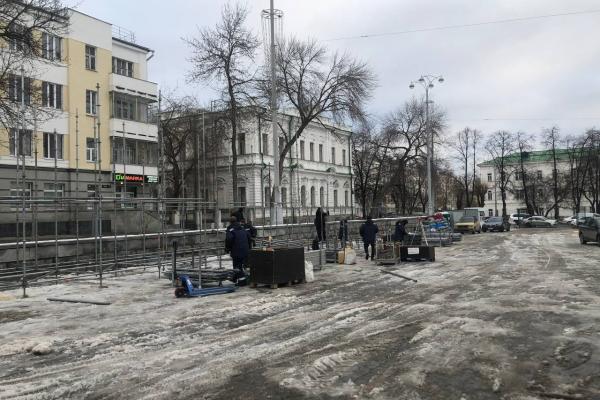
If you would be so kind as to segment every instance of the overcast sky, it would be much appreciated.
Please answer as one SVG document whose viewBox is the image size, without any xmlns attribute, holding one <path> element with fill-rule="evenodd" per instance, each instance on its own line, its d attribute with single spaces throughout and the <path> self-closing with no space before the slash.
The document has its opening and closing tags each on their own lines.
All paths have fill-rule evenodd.
<svg viewBox="0 0 600 400">
<path fill-rule="evenodd" d="M 359 0 L 275 0 L 275 7 L 284 11 L 283 32 L 302 38 L 312 37 L 322 41 L 333 50 L 349 51 L 353 55 L 368 62 L 378 79 L 378 86 L 368 107 L 371 113 L 382 116 L 419 92 L 411 91 L 407 85 L 423 74 L 443 75 L 446 81 L 432 90 L 432 99 L 448 113 L 448 135 L 468 125 L 488 133 L 501 129 L 526 131 L 537 135 L 543 128 L 557 124 L 565 134 L 577 134 L 587 128 L 600 125 L 600 12 L 463 28 L 339 40 L 328 39 L 537 16 L 585 11 L 600 11 L 600 2 L 596 0 Z M 218 21 L 223 0 L 79 0 L 78 10 L 135 32 L 138 43 L 156 50 L 156 56 L 150 61 L 149 80 L 157 82 L 162 89 L 197 96 L 205 103 L 216 96 L 210 88 L 187 83 L 185 76 L 191 65 L 187 61 L 189 50 L 180 38 L 196 35 L 197 27 L 212 26 Z M 268 7 L 268 0 L 246 1 L 252 9 L 248 24 L 262 38 L 260 10 Z"/>
</svg>

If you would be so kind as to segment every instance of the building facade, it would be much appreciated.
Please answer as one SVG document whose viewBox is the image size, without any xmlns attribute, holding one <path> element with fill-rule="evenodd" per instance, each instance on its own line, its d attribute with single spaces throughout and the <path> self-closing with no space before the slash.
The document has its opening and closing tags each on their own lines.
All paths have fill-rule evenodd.
<svg viewBox="0 0 600 400">
<path fill-rule="evenodd" d="M 197 163 L 197 167 L 192 166 L 189 173 L 185 178 L 188 197 L 195 197 L 192 193 L 198 194 L 221 213 L 221 220 L 226 220 L 233 208 L 244 207 L 251 218 L 263 221 L 270 217 L 271 195 L 274 176 L 274 155 L 271 121 L 263 112 L 246 113 L 239 125 L 237 152 L 237 168 L 238 174 L 237 201 L 234 201 L 232 174 L 232 152 L 229 132 L 221 133 L 222 143 L 217 155 L 214 151 L 196 158 L 194 150 L 203 148 L 194 141 L 186 155 L 190 163 Z M 284 221 L 310 220 L 319 206 L 333 215 L 340 216 L 351 216 L 357 213 L 357 205 L 354 199 L 351 142 L 351 130 L 330 121 L 309 124 L 287 154 L 281 179 L 281 196 Z M 192 126 L 205 127 L 207 136 L 214 140 L 215 135 L 209 132 L 214 129 L 214 121 L 220 117 L 217 112 L 204 114 L 204 121 Z M 298 120 L 292 113 L 278 113 L 278 124 L 292 130 Z M 279 136 L 279 152 L 284 146 L 284 138 Z M 202 110 L 192 118 L 202 121 Z M 202 134 L 202 128 L 197 128 L 194 138 Z"/>
<path fill-rule="evenodd" d="M 554 206 L 552 193 L 553 159 L 550 151 L 533 151 L 522 154 L 525 173 L 530 176 L 526 180 L 529 186 L 528 193 L 531 197 L 531 201 L 534 205 L 536 215 L 543 215 Z M 505 157 L 506 171 L 509 177 L 508 189 L 506 195 L 507 214 L 520 213 L 527 213 L 527 209 L 520 164 L 520 154 L 516 153 Z M 484 206 L 489 216 L 502 214 L 502 200 L 499 185 L 499 172 L 492 161 L 487 161 L 478 165 L 480 172 L 480 179 L 487 187 Z M 566 175 L 569 170 L 569 158 L 567 150 L 556 150 L 557 162 L 557 170 L 561 186 L 565 184 Z M 565 198 L 559 209 L 559 215 L 564 217 L 574 215 L 568 198 Z M 553 219 L 554 213 L 549 212 L 548 217 Z"/>
<path fill-rule="evenodd" d="M 16 67 L 10 79 L 14 80 L 12 97 L 15 102 L 23 102 L 19 88 L 40 94 L 37 96 L 25 96 L 28 116 L 21 124 L 0 132 L 0 189 L 5 199 L 21 197 L 44 200 L 65 199 L 56 216 L 61 222 L 60 232 L 69 233 L 73 213 L 76 208 L 82 220 L 90 220 L 89 207 L 77 201 L 88 198 L 150 197 L 156 193 L 158 178 L 158 130 L 156 124 L 150 122 L 148 109 L 158 100 L 156 83 L 148 81 L 147 63 L 154 51 L 136 43 L 133 34 L 90 16 L 70 10 L 68 29 L 62 37 L 42 33 L 42 49 L 40 59 L 34 61 L 26 76 Z M 0 223 L 4 225 L 3 231 L 11 232 L 14 224 L 14 207 L 4 204 Z M 41 223 L 53 221 L 55 216 L 42 210 L 38 214 Z"/>
</svg>

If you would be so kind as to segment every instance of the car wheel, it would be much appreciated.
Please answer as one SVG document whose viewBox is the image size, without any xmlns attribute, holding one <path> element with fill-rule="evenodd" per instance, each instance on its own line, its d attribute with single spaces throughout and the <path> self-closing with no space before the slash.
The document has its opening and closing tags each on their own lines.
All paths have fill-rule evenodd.
<svg viewBox="0 0 600 400">
<path fill-rule="evenodd" d="M 501 227 L 500 230 L 500 232 L 504 232 L 504 227 Z"/>
<path fill-rule="evenodd" d="M 581 233 L 579 233 L 579 239 L 581 244 L 583 245 L 587 243 L 587 242 L 584 238 L 583 234 Z"/>
<path fill-rule="evenodd" d="M 476 233 L 474 228 L 471 233 L 474 235 Z"/>
<path fill-rule="evenodd" d="M 596 242 L 599 247 L 600 245 L 600 235 L 598 235 L 596 239 Z"/>
</svg>

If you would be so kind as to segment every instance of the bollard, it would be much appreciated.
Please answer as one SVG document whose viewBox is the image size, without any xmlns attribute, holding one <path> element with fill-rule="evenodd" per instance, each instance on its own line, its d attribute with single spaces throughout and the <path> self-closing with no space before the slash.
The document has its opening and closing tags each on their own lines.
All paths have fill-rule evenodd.
<svg viewBox="0 0 600 400">
<path fill-rule="evenodd" d="M 176 240 L 175 239 L 172 243 L 173 252 L 172 271 L 172 284 L 175 288 L 176 284 L 176 277 L 177 279 L 176 271 L 176 267 L 177 249 L 178 245 Z"/>
</svg>

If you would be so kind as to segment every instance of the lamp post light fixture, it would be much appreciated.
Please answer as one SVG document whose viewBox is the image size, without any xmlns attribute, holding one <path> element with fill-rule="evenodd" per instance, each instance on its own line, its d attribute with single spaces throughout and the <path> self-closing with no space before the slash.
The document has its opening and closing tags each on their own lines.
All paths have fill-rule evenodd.
<svg viewBox="0 0 600 400">
<path fill-rule="evenodd" d="M 426 101 L 426 117 L 425 128 L 427 136 L 427 178 L 428 200 L 427 210 L 429 215 L 433 215 L 435 211 L 435 200 L 433 190 L 432 175 L 433 152 L 434 148 L 433 133 L 430 129 L 429 122 L 429 90 L 434 87 L 434 82 L 443 83 L 445 79 L 441 76 L 423 75 L 416 81 L 411 82 L 409 86 L 410 89 L 414 89 L 416 83 L 420 84 L 425 89 Z"/>
</svg>

